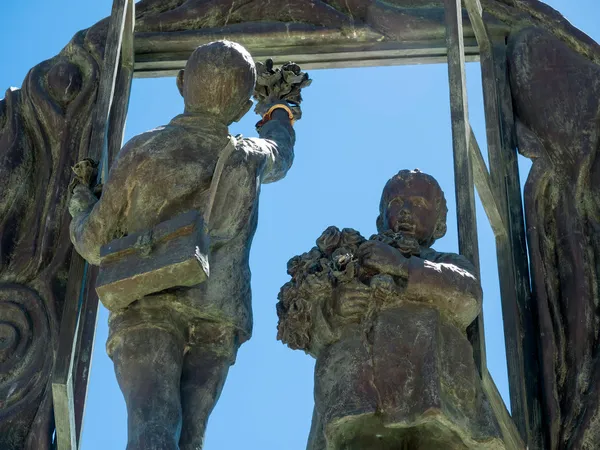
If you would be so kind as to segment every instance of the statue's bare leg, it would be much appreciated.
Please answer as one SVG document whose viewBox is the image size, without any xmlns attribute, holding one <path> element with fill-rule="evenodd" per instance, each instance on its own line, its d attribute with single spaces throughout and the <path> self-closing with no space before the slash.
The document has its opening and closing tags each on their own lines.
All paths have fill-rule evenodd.
<svg viewBox="0 0 600 450">
<path fill-rule="evenodd" d="M 181 395 L 183 419 L 183 426 L 179 450 L 201 450 L 203 446 L 204 435 L 208 418 L 219 398 L 230 367 L 235 359 L 237 348 L 233 331 L 227 331 L 225 336 L 221 335 L 217 342 L 209 342 L 193 345 L 186 354 L 184 360 L 181 381 Z"/>
<path fill-rule="evenodd" d="M 183 340 L 174 334 L 160 328 L 152 327 L 142 327 L 127 330 L 122 339 L 114 348 L 112 356 L 119 385 L 126 401 L 128 416 L 128 441 L 127 450 L 177 450 L 181 429 L 181 416 L 180 383 L 184 347 Z"/>
</svg>

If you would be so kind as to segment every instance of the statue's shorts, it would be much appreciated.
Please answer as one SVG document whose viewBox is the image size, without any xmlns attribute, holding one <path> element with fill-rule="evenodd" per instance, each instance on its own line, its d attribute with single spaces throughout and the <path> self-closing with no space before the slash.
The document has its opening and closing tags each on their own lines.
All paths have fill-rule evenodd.
<svg viewBox="0 0 600 450">
<path fill-rule="evenodd" d="M 157 329 L 168 333 L 184 345 L 184 352 L 191 348 L 202 347 L 202 351 L 213 352 L 225 357 L 230 357 L 233 365 L 240 343 L 240 333 L 234 326 L 222 321 L 211 320 L 197 315 L 184 306 L 176 302 L 166 302 L 154 296 L 149 296 L 134 302 L 124 309 L 116 312 L 111 312 L 109 318 L 109 334 L 106 346 L 108 355 L 112 358 L 113 351 L 132 334 L 139 330 Z"/>
</svg>

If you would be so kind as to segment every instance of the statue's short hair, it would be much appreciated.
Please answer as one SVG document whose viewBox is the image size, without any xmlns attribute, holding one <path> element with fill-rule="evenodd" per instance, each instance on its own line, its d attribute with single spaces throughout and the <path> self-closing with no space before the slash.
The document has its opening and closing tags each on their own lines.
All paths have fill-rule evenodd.
<svg viewBox="0 0 600 450">
<path fill-rule="evenodd" d="M 233 42 L 222 40 L 199 46 L 192 54 L 187 62 L 183 76 L 183 84 L 180 88 L 185 101 L 186 110 L 193 112 L 205 112 L 220 116 L 227 120 L 232 119 L 249 100 L 253 93 L 257 77 L 255 65 L 251 56 L 245 48 L 238 44 Z"/>
<path fill-rule="evenodd" d="M 406 183 L 413 179 L 418 178 L 426 179 L 429 183 L 435 187 L 439 193 L 438 199 L 436 202 L 436 210 L 438 213 L 438 219 L 434 233 L 432 242 L 427 244 L 430 245 L 436 240 L 442 237 L 446 234 L 447 228 L 446 222 L 448 209 L 444 193 L 441 187 L 437 181 L 433 176 L 422 172 L 418 169 L 410 170 L 404 170 L 400 171 L 387 182 L 383 190 L 379 208 L 380 214 L 377 220 L 377 228 L 380 233 L 382 231 L 383 221 L 383 214 L 384 210 L 392 199 L 390 197 L 390 192 L 393 185 L 399 181 Z"/>
</svg>

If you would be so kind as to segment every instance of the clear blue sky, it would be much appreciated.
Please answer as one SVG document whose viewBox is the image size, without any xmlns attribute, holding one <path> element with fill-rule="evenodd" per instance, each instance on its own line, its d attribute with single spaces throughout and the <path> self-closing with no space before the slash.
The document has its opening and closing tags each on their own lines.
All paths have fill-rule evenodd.
<svg viewBox="0 0 600 450">
<path fill-rule="evenodd" d="M 285 263 L 292 256 L 310 249 L 321 232 L 329 225 L 357 228 L 366 237 L 374 232 L 380 194 L 386 180 L 400 169 L 418 168 L 435 176 L 445 190 L 449 208 L 447 236 L 436 243 L 436 250 L 457 252 L 450 121 L 446 65 L 312 71 L 313 85 L 305 91 L 304 117 L 297 125 L 296 161 L 284 181 L 262 187 L 260 218 L 251 256 L 253 303 L 255 323 L 253 339 L 240 349 L 237 362 L 232 368 L 220 400 L 211 417 L 204 450 L 301 450 L 305 448 L 312 413 L 313 359 L 302 352 L 290 350 L 275 339 L 277 318 L 274 307 L 279 287 L 288 280 Z M 81 1 L 73 0 L 2 0 L 0 7 L 1 26 L 0 31 L 0 89 L 19 86 L 30 68 L 60 51 L 76 31 L 87 27 L 109 14 L 112 0 Z M 83 450 L 125 449 L 126 440 L 126 411 L 111 364 L 103 349 L 107 334 L 107 313 L 103 308 L 99 315 L 97 336 L 84 429 Z M 505 356 L 494 241 L 484 211 L 478 205 L 478 216 L 485 322 L 489 368 L 504 398 L 508 399 Z M 173 78 L 134 81 L 126 138 L 167 122 L 182 111 L 183 105 Z M 595 0 L 554 0 L 546 2 L 560 11 L 573 23 L 600 42 L 600 4 Z M 481 146 L 486 145 L 479 64 L 468 64 L 468 79 L 471 121 Z M 244 120 L 231 128 L 231 132 L 253 137 L 256 116 L 250 113 Z M 521 181 L 525 180 L 530 163 L 522 158 Z"/>
</svg>

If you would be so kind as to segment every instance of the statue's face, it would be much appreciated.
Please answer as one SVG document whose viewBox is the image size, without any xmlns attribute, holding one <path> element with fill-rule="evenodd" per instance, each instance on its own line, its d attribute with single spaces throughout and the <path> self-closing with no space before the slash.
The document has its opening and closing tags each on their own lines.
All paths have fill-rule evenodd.
<svg viewBox="0 0 600 450">
<path fill-rule="evenodd" d="M 424 178 L 416 177 L 408 180 L 396 180 L 392 185 L 387 187 L 388 191 L 386 196 L 389 200 L 383 212 L 383 225 L 385 229 L 413 236 L 421 243 L 430 242 L 434 234 L 439 216 L 438 203 L 441 199 L 439 189 Z"/>
</svg>

